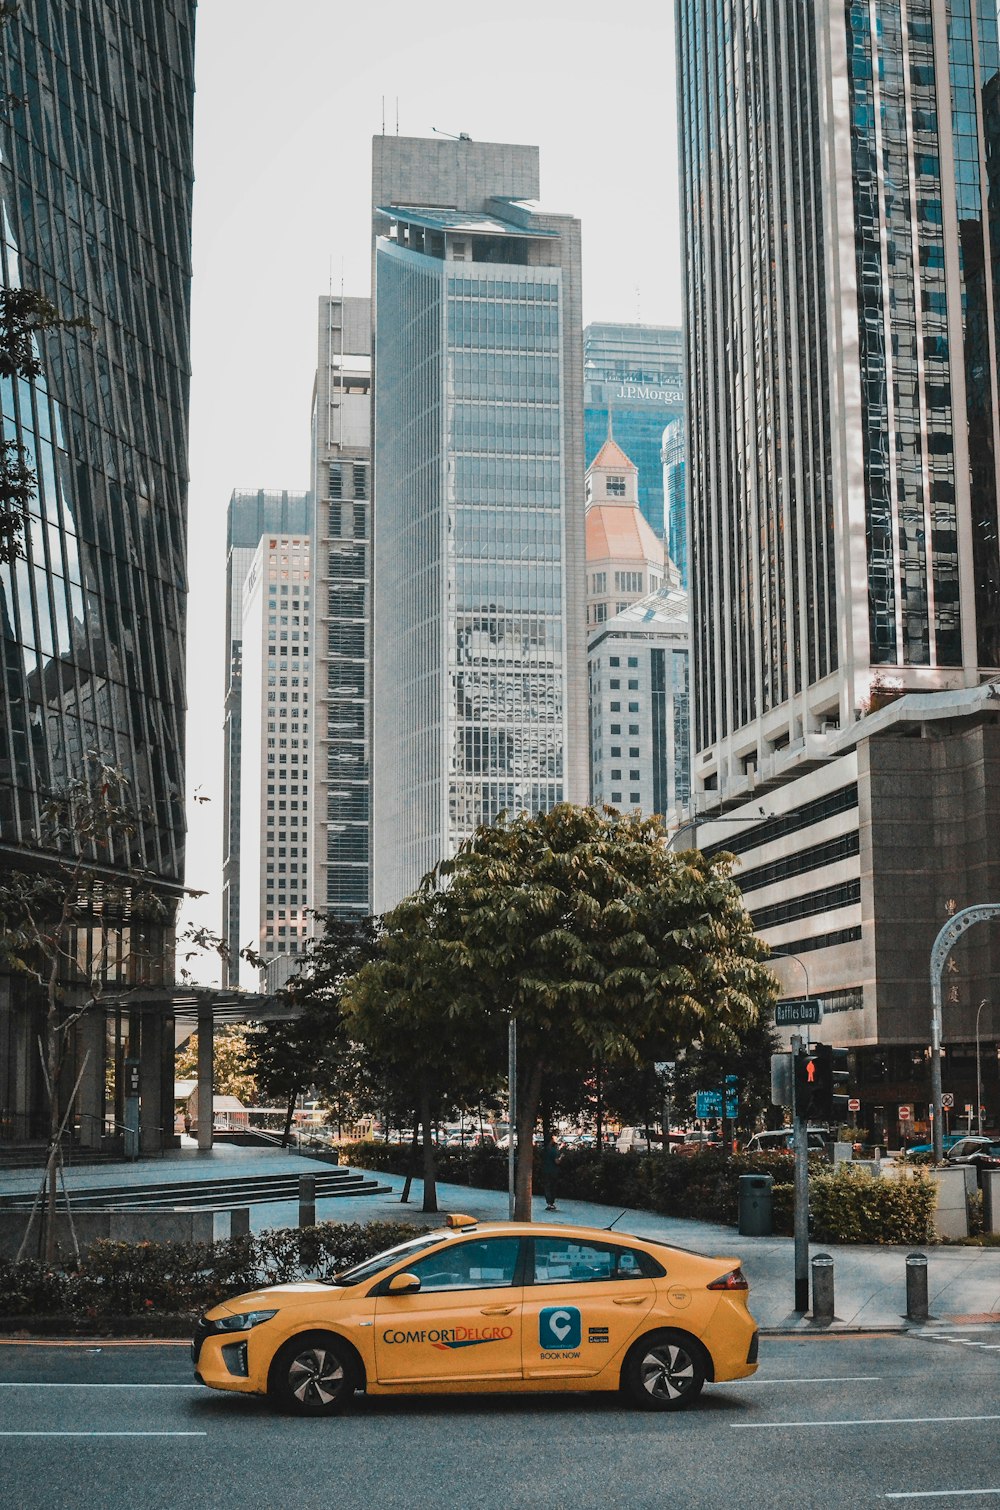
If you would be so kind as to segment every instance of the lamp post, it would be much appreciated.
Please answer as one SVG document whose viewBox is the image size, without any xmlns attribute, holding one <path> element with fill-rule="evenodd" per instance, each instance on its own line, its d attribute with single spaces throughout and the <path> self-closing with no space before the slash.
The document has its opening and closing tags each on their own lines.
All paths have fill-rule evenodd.
<svg viewBox="0 0 1000 1510">
<path fill-rule="evenodd" d="M 705 816 L 691 818 L 682 822 L 669 838 L 666 845 L 668 850 L 674 850 L 681 835 L 691 832 L 692 841 L 696 846 L 698 829 L 712 824 L 727 823 L 735 823 L 747 825 L 766 821 L 773 815 L 766 813 L 762 807 L 756 815 L 726 816 Z"/>
<path fill-rule="evenodd" d="M 980 1043 L 980 1020 L 982 1011 L 988 1000 L 984 998 L 980 1003 L 977 1010 L 975 1034 L 976 1042 L 976 1062 L 977 1084 L 976 1100 L 977 1112 L 977 1131 L 980 1136 L 983 1130 L 982 1121 L 982 1099 L 981 1076 Z"/>
<path fill-rule="evenodd" d="M 935 1162 L 940 1163 L 943 1156 L 942 1121 L 943 1117 L 941 1067 L 940 1061 L 942 1028 L 942 976 L 947 959 L 955 942 L 972 926 L 1000 915 L 1000 903 L 987 903 L 968 907 L 955 914 L 939 931 L 932 946 L 930 963 L 931 1005 L 931 1092 L 933 1111 L 933 1149 Z"/>
</svg>

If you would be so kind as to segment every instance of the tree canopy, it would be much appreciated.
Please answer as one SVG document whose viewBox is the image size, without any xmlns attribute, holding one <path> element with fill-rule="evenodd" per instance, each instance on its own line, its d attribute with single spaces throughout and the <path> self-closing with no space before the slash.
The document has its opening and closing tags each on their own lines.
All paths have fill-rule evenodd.
<svg viewBox="0 0 1000 1510">
<path fill-rule="evenodd" d="M 595 1065 L 638 1064 L 675 1044 L 721 1045 L 756 1022 L 761 1009 L 773 999 L 775 983 L 762 961 L 766 954 L 730 874 L 732 857 L 670 852 L 660 820 L 562 804 L 542 815 L 505 817 L 478 829 L 453 858 L 442 863 L 388 920 L 380 958 L 346 988 L 349 1011 L 364 1016 L 368 1035 L 378 1020 L 389 1025 L 396 1043 L 408 1042 L 425 1078 L 474 1044 L 498 1072 L 508 1020 L 516 1021 L 518 1052 L 518 1217 L 530 1219 L 532 1137 L 547 1072 L 588 1073 Z"/>
</svg>

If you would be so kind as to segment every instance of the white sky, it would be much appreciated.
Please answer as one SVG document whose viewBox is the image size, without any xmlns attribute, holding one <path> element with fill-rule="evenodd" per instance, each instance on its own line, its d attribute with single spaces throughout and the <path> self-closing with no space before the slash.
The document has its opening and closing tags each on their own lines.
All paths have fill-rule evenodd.
<svg viewBox="0 0 1000 1510">
<path fill-rule="evenodd" d="M 187 885 L 209 893 L 187 913 L 208 928 L 221 927 L 222 728 L 225 667 L 225 518 L 233 488 L 307 488 L 317 297 L 331 286 L 359 296 L 369 293 L 370 137 L 385 128 L 405 135 L 430 135 L 433 127 L 483 140 L 535 143 L 541 150 L 542 203 L 582 220 L 585 319 L 681 323 L 672 0 L 634 0 L 620 7 L 588 0 L 423 0 L 423 4 L 389 0 L 284 0 L 280 7 L 257 0 L 200 0 L 197 23 L 189 560 L 187 781 L 189 797 Z M 214 972 L 206 962 L 196 973 L 207 982 Z"/>
</svg>

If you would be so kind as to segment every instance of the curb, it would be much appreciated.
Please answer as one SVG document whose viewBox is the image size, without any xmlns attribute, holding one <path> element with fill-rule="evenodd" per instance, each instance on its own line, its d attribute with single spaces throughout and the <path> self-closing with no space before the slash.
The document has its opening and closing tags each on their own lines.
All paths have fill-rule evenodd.
<svg viewBox="0 0 1000 1510">
<path fill-rule="evenodd" d="M 192 1338 L 197 1319 L 195 1315 L 162 1314 L 148 1317 L 118 1316 L 88 1318 L 62 1314 L 50 1317 L 0 1317 L 0 1343 L 12 1340 L 37 1340 L 53 1338 L 79 1340 L 98 1338 L 126 1338 L 134 1340 Z"/>
<path fill-rule="evenodd" d="M 854 1335 L 859 1336 L 875 1334 L 900 1335 L 907 1333 L 916 1325 L 902 1320 L 898 1323 L 873 1323 L 868 1325 L 848 1323 L 836 1323 L 826 1324 L 807 1321 L 797 1326 L 762 1326 L 758 1329 L 761 1336 L 778 1337 L 792 1337 L 812 1339 L 822 1339 L 832 1336 Z"/>
</svg>

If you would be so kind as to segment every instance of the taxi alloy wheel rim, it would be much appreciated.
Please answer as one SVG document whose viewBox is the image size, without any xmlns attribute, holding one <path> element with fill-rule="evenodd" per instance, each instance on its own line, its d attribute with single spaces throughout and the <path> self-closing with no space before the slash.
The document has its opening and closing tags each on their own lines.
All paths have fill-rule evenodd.
<svg viewBox="0 0 1000 1510">
<path fill-rule="evenodd" d="M 336 1355 L 323 1348 L 310 1348 L 296 1356 L 289 1368 L 288 1379 L 291 1392 L 295 1398 L 304 1404 L 317 1400 L 324 1405 L 333 1403 L 342 1391 L 345 1379 L 343 1367 Z"/>
<path fill-rule="evenodd" d="M 651 1350 L 643 1359 L 640 1368 L 640 1376 L 643 1386 L 654 1398 L 676 1400 L 686 1393 L 694 1383 L 695 1375 L 693 1360 L 686 1350 L 673 1344 L 666 1344 Z"/>
</svg>

